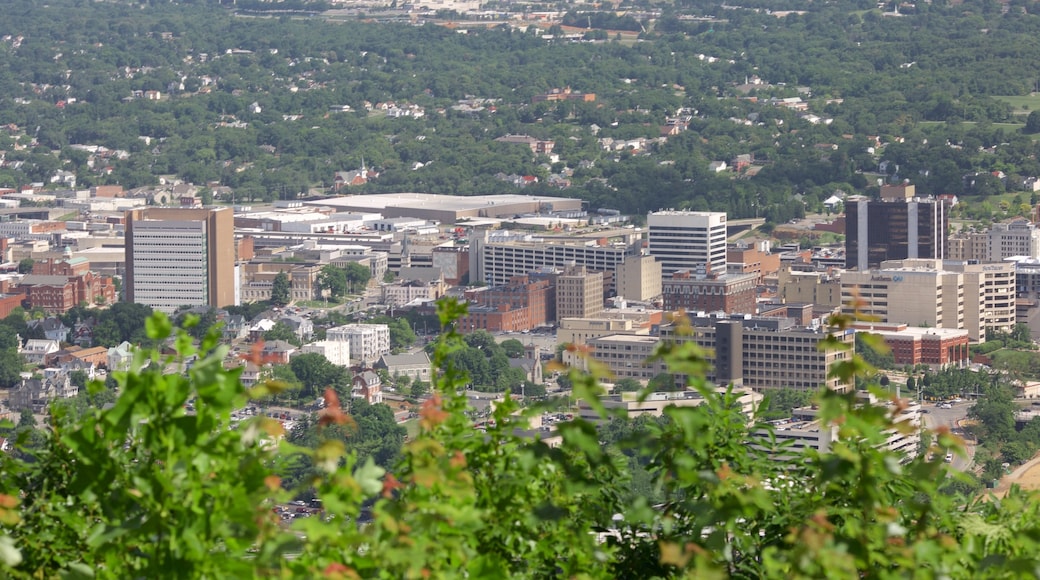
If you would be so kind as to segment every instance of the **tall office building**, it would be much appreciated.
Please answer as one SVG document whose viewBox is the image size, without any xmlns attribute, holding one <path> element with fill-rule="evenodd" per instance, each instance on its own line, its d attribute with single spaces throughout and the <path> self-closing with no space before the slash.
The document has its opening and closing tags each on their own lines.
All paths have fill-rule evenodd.
<svg viewBox="0 0 1040 580">
<path fill-rule="evenodd" d="M 128 301 L 146 305 L 170 314 L 182 306 L 208 305 L 218 307 L 235 304 L 235 253 L 233 211 L 229 208 L 150 208 L 126 213 L 126 269 L 125 292 Z"/>
<path fill-rule="evenodd" d="M 860 196 L 850 197 L 846 202 L 846 268 L 862 270 L 879 267 L 882 261 L 909 259 L 943 259 L 947 257 L 947 233 L 949 221 L 944 202 L 934 199 L 922 199 L 914 196 L 914 185 L 882 186 L 880 201 L 876 201 Z"/>
<path fill-rule="evenodd" d="M 668 278 L 673 273 L 680 270 L 689 270 L 693 273 L 701 273 L 713 275 L 722 275 L 726 273 L 726 212 L 700 212 L 667 210 L 648 213 L 648 252 L 661 264 L 662 276 Z"/>
</svg>

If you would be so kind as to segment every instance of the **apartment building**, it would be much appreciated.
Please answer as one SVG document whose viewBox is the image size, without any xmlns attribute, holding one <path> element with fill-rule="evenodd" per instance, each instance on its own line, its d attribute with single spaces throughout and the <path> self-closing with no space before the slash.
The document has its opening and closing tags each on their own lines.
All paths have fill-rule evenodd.
<svg viewBox="0 0 1040 580">
<path fill-rule="evenodd" d="M 150 208 L 126 212 L 126 267 L 125 292 L 128 301 L 146 305 L 170 314 L 182 306 L 210 305 L 216 308 L 236 304 L 235 281 L 236 272 L 233 216 L 231 208 Z"/>
<path fill-rule="evenodd" d="M 349 342 L 349 355 L 352 362 L 366 366 L 371 366 L 383 356 L 390 353 L 390 338 L 389 327 L 384 324 L 350 324 L 342 326 L 331 328 L 326 331 L 326 341 Z"/>
<path fill-rule="evenodd" d="M 943 259 L 947 257 L 947 235 L 949 219 L 945 202 L 931 198 L 924 199 L 915 197 L 914 185 L 882 186 L 881 200 L 872 200 L 863 196 L 851 196 L 846 201 L 846 268 L 862 270 L 879 267 L 883 261 L 920 258 Z"/>
<path fill-rule="evenodd" d="M 584 266 L 570 266 L 561 274 L 556 277 L 556 311 L 557 319 L 564 318 L 588 318 L 596 316 L 604 310 L 603 289 L 604 274 L 600 272 L 591 272 Z"/>
<path fill-rule="evenodd" d="M 728 272 L 739 274 L 756 274 L 760 283 L 764 277 L 775 275 L 781 266 L 781 257 L 779 253 L 774 254 L 768 251 L 768 243 L 764 243 L 751 247 L 738 247 L 732 246 L 727 249 L 726 257 Z"/>
<path fill-rule="evenodd" d="M 841 278 L 834 273 L 815 270 L 806 270 L 800 269 L 791 264 L 785 264 L 777 271 L 777 290 L 779 300 L 784 303 L 799 304 L 806 303 L 828 308 L 839 308 L 842 304 L 842 295 Z"/>
<path fill-rule="evenodd" d="M 456 321 L 456 328 L 465 331 L 483 329 L 492 332 L 519 332 L 533 329 L 539 326 L 547 325 L 554 321 L 555 301 L 555 288 L 548 279 L 534 279 L 528 276 L 516 276 L 510 280 L 508 284 L 486 288 L 477 288 L 466 291 L 465 297 L 470 304 L 467 315 Z"/>
<path fill-rule="evenodd" d="M 726 272 L 727 253 L 726 248 L 726 212 L 700 212 L 667 210 L 649 213 L 647 217 L 648 232 L 648 253 L 661 263 L 662 275 L 666 278 L 676 271 L 685 270 L 697 273 L 712 274 L 722 274 Z"/>
</svg>

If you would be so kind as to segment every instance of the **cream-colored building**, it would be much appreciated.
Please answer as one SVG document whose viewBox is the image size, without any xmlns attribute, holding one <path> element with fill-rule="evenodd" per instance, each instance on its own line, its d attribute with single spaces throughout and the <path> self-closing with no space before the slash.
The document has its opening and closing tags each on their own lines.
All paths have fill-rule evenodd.
<svg viewBox="0 0 1040 580">
<path fill-rule="evenodd" d="M 618 267 L 616 271 L 616 295 L 626 299 L 636 301 L 650 301 L 661 296 L 662 292 L 662 280 L 661 265 L 654 257 L 647 255 L 634 255 L 626 258 Z"/>
<path fill-rule="evenodd" d="M 302 264 L 287 262 L 269 262 L 255 261 L 242 265 L 241 270 L 242 279 L 240 289 L 241 301 L 248 302 L 270 300 L 274 280 L 280 272 L 284 272 L 288 275 L 290 284 L 290 297 L 292 301 L 320 299 L 320 293 L 316 284 L 317 277 L 322 266 L 318 264 Z"/>
<path fill-rule="evenodd" d="M 350 324 L 342 326 L 331 328 L 326 331 L 326 341 L 349 342 L 349 354 L 352 361 L 358 363 L 371 365 L 378 361 L 382 356 L 391 353 L 389 327 L 384 324 Z"/>
<path fill-rule="evenodd" d="M 602 272 L 591 272 L 584 266 L 570 266 L 560 275 L 556 279 L 557 318 L 592 318 L 604 311 L 604 276 Z"/>
<path fill-rule="evenodd" d="M 795 269 L 789 264 L 783 264 L 777 273 L 778 285 L 778 296 L 781 302 L 787 304 L 813 304 L 836 309 L 842 305 L 842 290 L 840 277 L 826 272 L 814 271 L 802 271 Z"/>
<path fill-rule="evenodd" d="M 1016 218 L 1006 222 L 993 224 L 988 231 L 980 232 L 973 231 L 956 234 L 949 239 L 949 259 L 956 260 L 990 262 L 999 262 L 1014 256 L 1040 257 L 1040 230 L 1033 224 L 1023 218 Z"/>
<path fill-rule="evenodd" d="M 322 355 L 333 364 L 339 366 L 350 366 L 350 345 L 349 341 L 341 340 L 323 340 L 303 345 L 300 350 L 301 353 L 317 353 Z"/>
<path fill-rule="evenodd" d="M 856 311 L 882 322 L 967 330 L 973 342 L 985 341 L 987 328 L 1010 332 L 1015 325 L 1015 268 L 1013 263 L 970 264 L 966 262 L 923 259 L 884 261 L 879 269 L 860 272 L 844 272 L 841 279 L 843 310 L 848 313 Z"/>
</svg>

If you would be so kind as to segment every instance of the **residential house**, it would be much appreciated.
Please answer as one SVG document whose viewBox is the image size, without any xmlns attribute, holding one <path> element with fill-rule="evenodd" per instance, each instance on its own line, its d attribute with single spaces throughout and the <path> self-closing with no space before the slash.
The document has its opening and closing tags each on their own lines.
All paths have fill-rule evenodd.
<svg viewBox="0 0 1040 580">
<path fill-rule="evenodd" d="M 50 400 L 75 397 L 78 393 L 78 387 L 72 385 L 69 375 L 56 369 L 45 369 L 42 378 L 24 378 L 21 384 L 9 392 L 8 406 L 14 411 L 28 409 L 37 414 L 45 412 Z"/>
<path fill-rule="evenodd" d="M 289 326 L 300 339 L 305 342 L 312 337 L 314 330 L 313 324 L 311 320 L 297 315 L 287 315 L 280 318 L 279 322 Z"/>
<path fill-rule="evenodd" d="M 58 341 L 47 339 L 30 339 L 25 344 L 20 353 L 28 364 L 40 365 L 44 364 L 47 356 L 58 351 L 60 348 Z"/>
<path fill-rule="evenodd" d="M 30 331 L 40 328 L 46 339 L 51 340 L 58 341 L 59 343 L 68 342 L 68 337 L 71 329 L 64 325 L 60 319 L 55 317 L 41 319 L 35 319 L 29 322 L 27 326 Z"/>
<path fill-rule="evenodd" d="M 381 379 L 377 373 L 370 369 L 364 369 L 356 372 L 353 378 L 351 396 L 354 398 L 363 398 L 370 404 L 375 404 L 383 402 Z"/>
<path fill-rule="evenodd" d="M 130 343 L 125 341 L 117 346 L 108 349 L 107 356 L 107 369 L 114 371 L 124 371 L 129 369 L 133 358 L 133 352 L 134 346 Z"/>
<path fill-rule="evenodd" d="M 269 361 L 274 364 L 288 364 L 292 355 L 297 352 L 297 348 L 288 342 L 279 340 L 265 342 L 261 353 L 264 361 Z"/>
</svg>

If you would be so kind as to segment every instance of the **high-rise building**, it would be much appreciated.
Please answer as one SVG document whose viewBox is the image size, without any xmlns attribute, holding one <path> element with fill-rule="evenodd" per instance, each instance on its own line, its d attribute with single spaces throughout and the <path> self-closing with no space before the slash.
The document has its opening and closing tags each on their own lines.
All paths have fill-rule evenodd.
<svg viewBox="0 0 1040 580">
<path fill-rule="evenodd" d="M 878 267 L 883 261 L 909 259 L 943 259 L 947 257 L 947 233 L 949 222 L 945 204 L 942 200 L 914 198 L 914 186 L 910 185 L 883 186 L 879 202 L 859 195 L 846 199 L 846 268 L 863 270 Z"/>
<path fill-rule="evenodd" d="M 125 292 L 128 301 L 146 305 L 169 314 L 182 306 L 208 305 L 218 307 L 235 304 L 235 253 L 233 211 L 229 208 L 149 208 L 129 211 L 126 216 L 126 269 Z"/>
<path fill-rule="evenodd" d="M 648 213 L 648 252 L 661 264 L 663 277 L 667 278 L 673 273 L 680 270 L 689 270 L 696 273 L 721 275 L 726 273 L 726 258 L 727 254 L 726 239 L 727 235 L 726 212 L 701 212 L 666 210 Z"/>
</svg>

